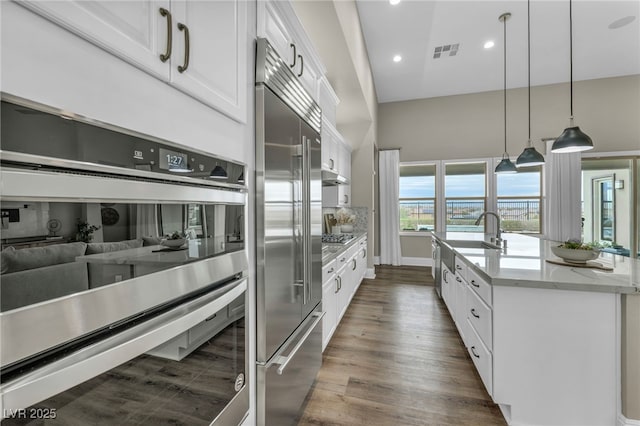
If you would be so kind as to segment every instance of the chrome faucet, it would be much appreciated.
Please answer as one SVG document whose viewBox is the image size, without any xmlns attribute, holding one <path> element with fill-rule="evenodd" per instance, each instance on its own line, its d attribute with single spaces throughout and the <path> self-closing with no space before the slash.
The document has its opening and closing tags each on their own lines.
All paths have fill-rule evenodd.
<svg viewBox="0 0 640 426">
<path fill-rule="evenodd" d="M 486 212 L 481 213 L 475 223 L 476 227 L 478 225 L 484 216 L 488 215 L 492 215 L 496 218 L 497 222 L 496 243 L 499 247 L 500 246 L 502 242 L 501 233 L 501 220 L 498 214 L 494 212 L 490 211 L 486 211 Z"/>
</svg>

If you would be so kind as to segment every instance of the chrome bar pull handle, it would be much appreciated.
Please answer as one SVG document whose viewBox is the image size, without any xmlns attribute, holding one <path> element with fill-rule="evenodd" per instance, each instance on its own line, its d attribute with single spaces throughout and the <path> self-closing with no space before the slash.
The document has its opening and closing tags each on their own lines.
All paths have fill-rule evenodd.
<svg viewBox="0 0 640 426">
<path fill-rule="evenodd" d="M 305 342 L 309 336 L 313 331 L 319 322 L 324 318 L 325 312 L 317 312 L 312 315 L 316 318 L 312 324 L 287 357 L 281 357 L 277 362 L 281 365 L 277 370 L 277 374 L 282 375 L 288 364 L 295 356 L 298 351 Z"/>
<path fill-rule="evenodd" d="M 474 357 L 479 358 L 480 358 L 480 355 L 477 354 L 475 350 L 475 346 L 471 346 L 470 350 L 474 356 Z"/>
<path fill-rule="evenodd" d="M 304 60 L 302 56 L 301 55 L 297 55 L 300 60 L 301 65 L 300 67 L 300 71 L 298 75 L 296 76 L 301 77 L 303 75 L 304 69 Z"/>
<path fill-rule="evenodd" d="M 476 313 L 475 308 L 472 308 L 470 311 L 472 315 L 476 318 L 480 318 L 480 316 Z"/>
<path fill-rule="evenodd" d="M 294 68 L 297 62 L 297 57 L 300 55 L 297 55 L 297 51 L 296 47 L 294 43 L 291 43 L 290 46 L 293 50 L 293 61 L 290 65 L 289 63 L 290 68 Z"/>
<path fill-rule="evenodd" d="M 160 54 L 160 59 L 163 63 L 170 59 L 172 51 L 172 16 L 170 12 L 166 8 L 159 8 L 159 12 L 161 16 L 166 17 L 167 25 L 167 42 L 165 52 L 166 53 Z"/>
<path fill-rule="evenodd" d="M 479 285 L 475 283 L 475 280 L 471 280 L 471 284 L 475 287 L 479 288 L 480 287 Z"/>
</svg>

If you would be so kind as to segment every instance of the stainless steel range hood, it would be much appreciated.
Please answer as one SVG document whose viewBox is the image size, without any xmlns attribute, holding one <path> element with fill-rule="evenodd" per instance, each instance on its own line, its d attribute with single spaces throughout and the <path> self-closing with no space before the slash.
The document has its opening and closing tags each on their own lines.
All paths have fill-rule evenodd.
<svg viewBox="0 0 640 426">
<path fill-rule="evenodd" d="M 333 171 L 327 170 L 322 170 L 322 186 L 332 186 L 344 184 L 349 184 L 349 180 L 345 177 Z"/>
</svg>

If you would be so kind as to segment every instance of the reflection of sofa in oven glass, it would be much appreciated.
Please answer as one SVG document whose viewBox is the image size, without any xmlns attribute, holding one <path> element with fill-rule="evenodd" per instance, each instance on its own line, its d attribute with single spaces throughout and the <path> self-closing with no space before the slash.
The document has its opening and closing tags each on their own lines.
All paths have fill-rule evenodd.
<svg viewBox="0 0 640 426">
<path fill-rule="evenodd" d="M 76 257 L 94 254 L 124 250 L 143 246 L 143 240 L 129 240 L 117 242 L 91 243 L 78 242 L 15 250 L 12 246 L 1 251 L 0 310 L 5 311 L 83 291 L 115 282 L 131 278 L 131 272 L 128 265 L 94 265 L 76 261 Z"/>
</svg>

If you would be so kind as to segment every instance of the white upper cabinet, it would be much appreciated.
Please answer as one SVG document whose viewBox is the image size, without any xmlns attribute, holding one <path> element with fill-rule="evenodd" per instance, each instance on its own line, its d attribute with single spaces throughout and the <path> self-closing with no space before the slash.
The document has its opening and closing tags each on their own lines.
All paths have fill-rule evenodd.
<svg viewBox="0 0 640 426">
<path fill-rule="evenodd" d="M 246 122 L 246 87 L 247 69 L 244 51 L 247 37 L 247 0 L 217 0 L 215 1 L 172 1 L 174 25 L 173 42 L 174 46 L 171 65 L 171 81 L 176 87 L 203 102 L 237 119 L 242 122 Z"/>
<path fill-rule="evenodd" d="M 338 144 L 338 173 L 346 178 L 350 181 L 351 179 L 351 151 L 349 147 L 343 142 Z"/>
<path fill-rule="evenodd" d="M 152 1 L 148 0 L 130 1 L 71 1 L 26 1 L 17 3 L 28 8 L 104 49 L 121 57 L 136 66 L 160 78 L 169 79 L 169 67 L 160 60 L 160 55 L 166 51 L 167 38 L 170 28 L 168 24 L 169 15 L 163 17 L 159 10 L 170 10 L 169 1 Z"/>
<path fill-rule="evenodd" d="M 327 76 L 321 76 L 318 83 L 318 102 L 322 110 L 324 119 L 330 123 L 335 127 L 336 125 L 336 108 L 340 101 L 331 85 L 326 77 Z"/>
<path fill-rule="evenodd" d="M 323 119 L 321 134 L 322 143 L 321 148 L 321 156 L 322 160 L 321 167 L 324 170 L 332 171 L 336 173 L 338 172 L 338 141 L 335 136 L 337 132 L 334 128 Z"/>
<path fill-rule="evenodd" d="M 290 68 L 314 100 L 318 101 L 318 79 L 324 75 L 325 69 L 321 62 L 302 25 L 296 15 L 289 1 L 258 1 L 258 36 L 266 38 Z"/>
<path fill-rule="evenodd" d="M 246 88 L 247 68 L 245 51 L 247 36 L 247 3 L 242 0 L 200 1 L 152 1 L 146 0 L 124 1 L 85 1 L 67 0 L 57 1 L 18 2 L 24 6 L 137 67 L 162 80 L 239 122 L 246 122 L 247 116 Z"/>
</svg>

